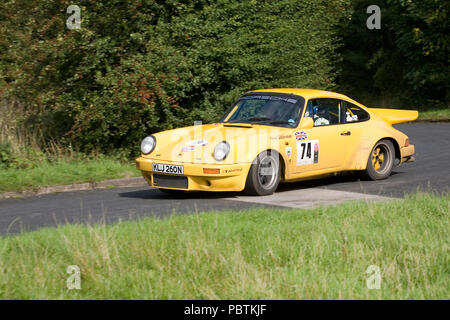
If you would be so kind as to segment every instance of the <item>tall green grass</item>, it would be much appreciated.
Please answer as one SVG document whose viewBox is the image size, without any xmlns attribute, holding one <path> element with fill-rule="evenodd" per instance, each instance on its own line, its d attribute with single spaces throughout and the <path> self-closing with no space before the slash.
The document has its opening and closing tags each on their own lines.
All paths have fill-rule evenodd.
<svg viewBox="0 0 450 320">
<path fill-rule="evenodd" d="M 373 204 L 361 202 L 311 210 L 288 210 L 254 209 L 237 212 L 215 212 L 172 217 L 167 219 L 150 218 L 107 226 L 85 226 L 73 225 L 39 231 L 0 239 L 0 298 L 7 299 L 279 299 L 448 299 L 450 290 L 449 245 L 449 197 L 419 194 L 405 199 Z M 365 282 L 369 276 L 365 273 L 370 264 L 379 266 L 382 274 L 381 289 L 368 289 Z M 78 265 L 81 271 L 81 290 L 69 290 L 66 286 L 68 265 Z"/>
</svg>

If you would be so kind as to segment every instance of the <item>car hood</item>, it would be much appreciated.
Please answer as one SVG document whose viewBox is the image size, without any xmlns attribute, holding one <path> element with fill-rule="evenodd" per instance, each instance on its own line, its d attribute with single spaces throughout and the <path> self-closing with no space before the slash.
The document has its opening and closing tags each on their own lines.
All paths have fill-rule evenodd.
<svg viewBox="0 0 450 320">
<path fill-rule="evenodd" d="M 151 154 L 141 156 L 148 159 L 175 162 L 202 163 L 215 164 L 246 163 L 253 161 L 257 154 L 270 148 L 275 148 L 278 150 L 279 137 L 291 137 L 296 129 L 261 125 L 256 125 L 240 123 L 217 123 L 213 124 L 186 127 L 172 130 L 165 131 L 154 134 L 157 141 L 155 149 Z M 227 141 L 230 146 L 230 152 L 228 157 L 223 161 L 216 161 L 213 156 L 214 149 L 220 141 Z"/>
</svg>

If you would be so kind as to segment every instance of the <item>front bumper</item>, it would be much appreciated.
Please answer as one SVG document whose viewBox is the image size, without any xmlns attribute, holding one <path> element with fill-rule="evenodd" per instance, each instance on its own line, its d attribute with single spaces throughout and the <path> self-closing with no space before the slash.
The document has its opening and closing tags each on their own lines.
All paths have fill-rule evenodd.
<svg viewBox="0 0 450 320">
<path fill-rule="evenodd" d="M 414 145 L 408 145 L 410 146 L 403 147 L 400 149 L 401 155 L 401 162 L 399 163 L 410 162 L 414 162 L 415 160 L 414 156 L 415 152 L 415 148 Z"/>
<path fill-rule="evenodd" d="M 252 163 L 244 164 L 220 165 L 197 164 L 156 160 L 140 157 L 136 159 L 136 167 L 141 171 L 143 176 L 149 184 L 151 186 L 159 188 L 174 189 L 193 191 L 242 191 L 245 187 L 246 180 L 251 164 Z M 154 183 L 153 174 L 153 167 L 152 165 L 154 162 L 159 164 L 182 165 L 184 170 L 183 176 L 188 178 L 187 188 L 165 187 L 158 186 Z M 204 168 L 209 169 L 220 169 L 220 174 L 205 174 L 203 171 Z M 178 175 L 169 175 L 172 176 L 180 176 Z M 161 173 L 156 174 L 161 175 Z"/>
</svg>

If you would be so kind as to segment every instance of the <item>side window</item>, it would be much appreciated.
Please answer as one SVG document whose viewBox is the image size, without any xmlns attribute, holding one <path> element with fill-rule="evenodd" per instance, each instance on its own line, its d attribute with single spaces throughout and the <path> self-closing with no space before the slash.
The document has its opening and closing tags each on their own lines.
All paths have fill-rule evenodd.
<svg viewBox="0 0 450 320">
<path fill-rule="evenodd" d="M 313 99 L 308 102 L 307 110 L 305 112 L 305 117 L 309 116 L 313 118 L 314 124 L 315 127 L 320 126 L 339 124 L 340 122 L 340 100 L 323 98 L 324 99 Z"/>
<path fill-rule="evenodd" d="M 360 122 L 364 121 L 369 120 L 370 116 L 369 115 L 366 111 L 359 107 L 351 103 L 347 102 L 345 102 L 346 107 L 345 110 L 345 122 L 349 123 L 352 122 Z"/>
</svg>

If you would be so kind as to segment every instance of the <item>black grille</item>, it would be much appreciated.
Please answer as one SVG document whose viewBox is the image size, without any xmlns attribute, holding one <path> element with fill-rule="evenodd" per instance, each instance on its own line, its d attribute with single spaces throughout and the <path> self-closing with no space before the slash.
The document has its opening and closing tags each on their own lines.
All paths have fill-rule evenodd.
<svg viewBox="0 0 450 320">
<path fill-rule="evenodd" d="M 154 186 L 161 187 L 167 187 L 174 188 L 187 189 L 188 187 L 188 178 L 184 176 L 160 175 L 162 174 L 153 174 L 153 182 Z"/>
</svg>

